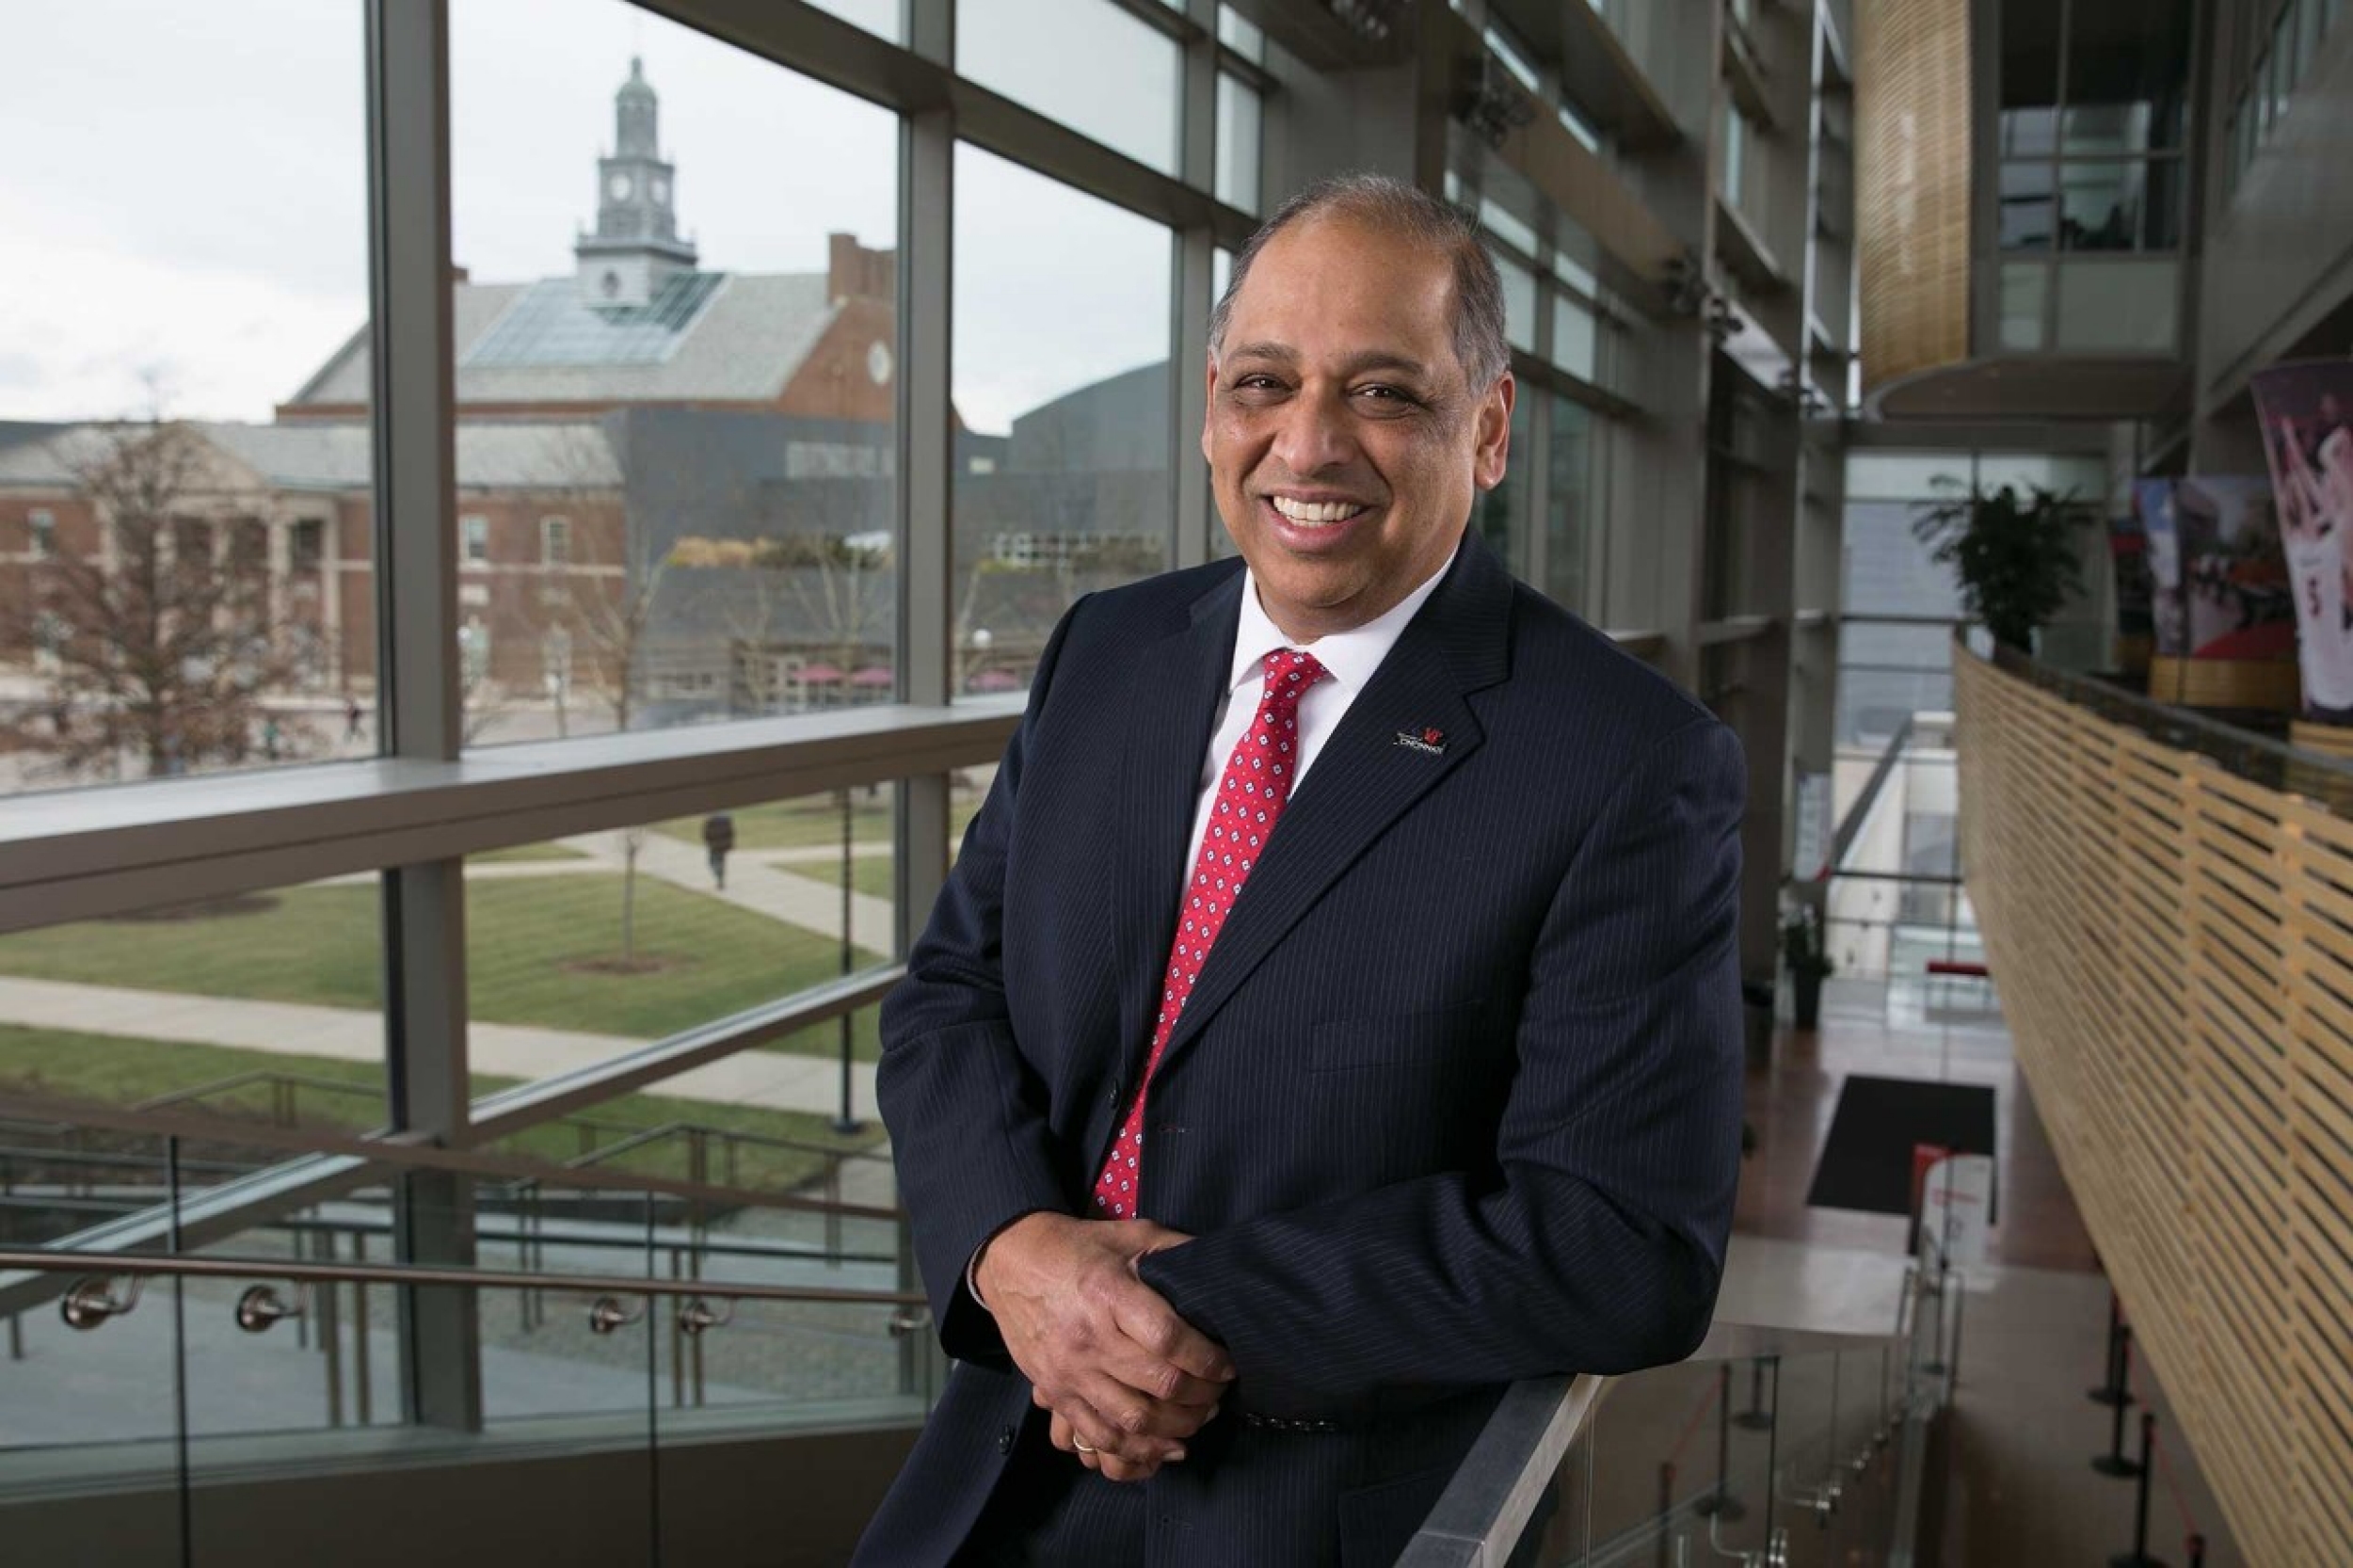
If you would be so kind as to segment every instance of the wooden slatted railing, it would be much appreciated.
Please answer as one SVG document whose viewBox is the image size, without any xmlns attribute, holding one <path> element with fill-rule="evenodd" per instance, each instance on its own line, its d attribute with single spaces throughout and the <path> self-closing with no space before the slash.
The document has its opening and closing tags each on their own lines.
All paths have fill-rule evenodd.
<svg viewBox="0 0 2353 1568">
<path fill-rule="evenodd" d="M 2255 1563 L 2353 1563 L 2353 824 L 2298 790 L 2242 776 L 2212 757 L 2173 745 L 1956 647 L 1961 862 L 2020 1063 L 2090 1232 L 2239 1542 Z M 2281 761 L 2275 749 L 2262 772 L 2314 794 L 2345 793 L 2345 776 Z"/>
</svg>

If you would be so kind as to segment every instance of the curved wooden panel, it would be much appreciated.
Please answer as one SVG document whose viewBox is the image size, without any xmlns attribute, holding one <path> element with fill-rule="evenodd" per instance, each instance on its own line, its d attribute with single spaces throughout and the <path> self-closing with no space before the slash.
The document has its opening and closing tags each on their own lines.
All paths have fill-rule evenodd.
<svg viewBox="0 0 2353 1568">
<path fill-rule="evenodd" d="M 1969 0 L 1877 0 L 1859 8 L 1856 81 L 1857 225 L 1861 275 L 1862 362 L 1867 390 L 1921 371 L 1963 362 L 1969 355 L 1972 132 Z"/>
<path fill-rule="evenodd" d="M 2258 1563 L 2353 1562 L 2353 825 L 2310 799 L 2251 784 L 1955 651 L 1962 864 L 2019 1059 L 2089 1230 L 2244 1550 Z"/>
</svg>

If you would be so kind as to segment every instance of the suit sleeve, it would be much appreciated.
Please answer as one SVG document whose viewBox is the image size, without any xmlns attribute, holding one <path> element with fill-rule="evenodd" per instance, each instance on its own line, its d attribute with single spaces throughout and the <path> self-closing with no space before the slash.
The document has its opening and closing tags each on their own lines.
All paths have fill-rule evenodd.
<svg viewBox="0 0 2353 1568">
<path fill-rule="evenodd" d="M 1189 1320 L 1226 1344 L 1254 1406 L 1302 1409 L 1402 1385 L 1476 1385 L 1567 1371 L 1614 1373 L 1682 1358 L 1701 1340 L 1712 1315 L 1737 1176 L 1743 1069 L 1736 933 L 1745 774 L 1737 741 L 1712 718 L 1695 718 L 1637 757 L 1580 845 L 1538 931 L 1518 1029 L 1516 1074 L 1500 1121 L 1495 1169 L 1437 1174 L 1309 1208 L 1257 1218 L 1144 1259 L 1143 1275 Z"/>
<path fill-rule="evenodd" d="M 907 975 L 882 1004 L 876 1094 L 896 1158 L 902 1202 L 908 1214 L 916 1256 L 945 1353 L 958 1359 L 1005 1365 L 1008 1355 L 993 1320 L 967 1288 L 966 1269 L 982 1243 L 1022 1214 L 1044 1209 L 1068 1213 L 1071 1202 L 1055 1175 L 1044 1090 L 1017 1050 L 1002 984 L 1002 908 L 1007 859 L 1026 760 L 1032 749 L 1054 665 L 1079 607 L 1075 605 L 1053 633 L 1042 656 L 1022 722 L 1008 744 L 990 792 L 971 824 L 928 924 L 909 955 Z"/>
</svg>

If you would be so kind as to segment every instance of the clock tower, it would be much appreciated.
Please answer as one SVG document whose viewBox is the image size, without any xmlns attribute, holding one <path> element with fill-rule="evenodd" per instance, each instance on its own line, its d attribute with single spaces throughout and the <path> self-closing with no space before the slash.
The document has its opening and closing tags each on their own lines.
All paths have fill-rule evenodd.
<svg viewBox="0 0 2353 1568">
<path fill-rule="evenodd" d="M 697 260 L 694 245 L 678 237 L 673 199 L 673 166 L 660 156 L 657 130 L 658 101 L 644 76 L 641 58 L 632 57 L 630 76 L 616 95 L 616 134 L 612 153 L 598 160 L 598 217 L 594 233 L 583 232 L 575 242 L 576 278 L 584 303 L 595 306 L 631 307 L 647 305 L 672 276 L 694 271 Z"/>
</svg>

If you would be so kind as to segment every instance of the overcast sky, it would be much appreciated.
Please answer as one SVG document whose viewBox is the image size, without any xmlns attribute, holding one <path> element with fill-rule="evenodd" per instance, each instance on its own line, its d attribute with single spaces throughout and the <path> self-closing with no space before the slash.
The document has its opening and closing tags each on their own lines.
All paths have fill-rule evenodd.
<svg viewBox="0 0 2353 1568">
<path fill-rule="evenodd" d="M 74 0 L 73 5 L 10 5 L 0 17 L 0 52 L 13 62 L 0 111 L 0 144 L 11 149 L 0 198 L 0 418 L 65 420 L 144 412 L 152 376 L 173 414 L 264 421 L 360 325 L 366 312 L 362 51 L 358 0 L 243 0 L 197 8 L 166 0 Z M 707 270 L 823 271 L 827 232 L 846 230 L 870 247 L 896 244 L 896 122 L 891 114 L 614 0 L 452 0 L 454 256 L 483 282 L 569 275 L 575 232 L 595 219 L 596 158 L 614 138 L 613 96 L 637 53 L 659 97 L 663 152 L 677 165 L 676 209 Z M 957 159 L 955 400 L 975 428 L 1002 432 L 1015 413 L 1168 352 L 1170 251 L 1167 231 L 968 148 Z M 1172 145 L 1173 55 L 1157 36 L 1096 0 L 965 0 L 966 68 L 1012 94 L 1051 93 L 1051 108 L 1141 157 Z M 821 0 L 830 8 L 885 24 L 897 0 Z"/>
</svg>

